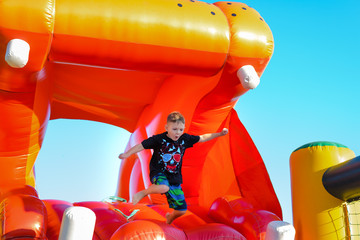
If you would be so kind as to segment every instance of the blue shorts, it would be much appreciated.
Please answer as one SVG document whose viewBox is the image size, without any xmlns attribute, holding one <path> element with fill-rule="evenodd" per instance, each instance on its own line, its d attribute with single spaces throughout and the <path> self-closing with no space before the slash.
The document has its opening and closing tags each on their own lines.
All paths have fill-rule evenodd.
<svg viewBox="0 0 360 240">
<path fill-rule="evenodd" d="M 187 210 L 187 205 L 185 201 L 184 193 L 182 189 L 180 184 L 178 185 L 170 185 L 168 180 L 164 174 L 163 173 L 159 173 L 151 179 L 152 183 L 156 185 L 165 185 L 169 187 L 169 191 L 165 193 L 170 208 L 172 208 L 176 210 L 183 211 Z"/>
</svg>

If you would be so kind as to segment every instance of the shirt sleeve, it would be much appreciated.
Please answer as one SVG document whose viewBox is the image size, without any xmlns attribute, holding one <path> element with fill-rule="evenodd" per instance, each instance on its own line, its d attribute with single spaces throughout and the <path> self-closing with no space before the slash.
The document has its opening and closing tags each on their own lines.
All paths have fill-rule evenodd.
<svg viewBox="0 0 360 240">
<path fill-rule="evenodd" d="M 199 142 L 200 138 L 200 136 L 194 135 L 186 134 L 186 147 L 188 148 L 193 147 L 194 144 L 198 142 Z"/>
<path fill-rule="evenodd" d="M 159 139 L 158 135 L 153 135 L 155 136 L 149 137 L 149 138 L 142 141 L 141 143 L 145 150 L 146 149 L 154 149 L 158 146 L 159 140 L 157 139 Z"/>
</svg>

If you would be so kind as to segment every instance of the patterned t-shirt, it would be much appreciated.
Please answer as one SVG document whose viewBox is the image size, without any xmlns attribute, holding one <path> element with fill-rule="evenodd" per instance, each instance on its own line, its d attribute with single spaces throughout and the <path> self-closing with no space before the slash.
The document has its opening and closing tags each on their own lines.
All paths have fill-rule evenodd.
<svg viewBox="0 0 360 240">
<path fill-rule="evenodd" d="M 146 149 L 153 149 L 154 151 L 149 165 L 150 171 L 150 180 L 160 172 L 164 173 L 168 180 L 171 185 L 175 185 L 182 184 L 182 175 L 181 171 L 183 155 L 184 155 L 186 149 L 191 147 L 200 140 L 200 136 L 192 135 L 185 133 L 176 141 L 174 141 L 167 136 L 167 132 L 166 132 L 153 136 L 143 141 L 142 142 L 142 146 Z"/>
</svg>

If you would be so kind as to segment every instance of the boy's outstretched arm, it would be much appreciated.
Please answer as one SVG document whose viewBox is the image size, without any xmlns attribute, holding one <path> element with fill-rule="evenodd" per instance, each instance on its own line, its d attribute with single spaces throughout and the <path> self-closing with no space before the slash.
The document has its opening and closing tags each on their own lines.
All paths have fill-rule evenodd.
<svg viewBox="0 0 360 240">
<path fill-rule="evenodd" d="M 204 142 L 209 141 L 215 138 L 226 135 L 227 133 L 228 135 L 228 130 L 229 129 L 225 128 L 220 132 L 215 133 L 211 133 L 200 135 L 200 139 L 199 142 Z"/>
<path fill-rule="evenodd" d="M 124 153 L 121 153 L 119 156 L 120 159 L 125 159 L 131 156 L 131 155 L 141 151 L 145 149 L 144 148 L 140 142 L 139 144 L 138 144 L 134 146 Z"/>
</svg>

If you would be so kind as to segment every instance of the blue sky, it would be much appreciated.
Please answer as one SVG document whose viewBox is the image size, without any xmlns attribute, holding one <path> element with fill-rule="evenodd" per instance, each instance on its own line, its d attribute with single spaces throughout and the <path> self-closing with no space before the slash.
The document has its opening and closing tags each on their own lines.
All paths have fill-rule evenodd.
<svg viewBox="0 0 360 240">
<path fill-rule="evenodd" d="M 332 141 L 345 145 L 355 152 L 357 157 L 360 153 L 359 139 L 360 133 L 360 79 L 358 70 L 360 66 L 360 21 L 358 17 L 360 10 L 360 2 L 356 0 L 335 1 L 331 0 L 304 1 L 250 0 L 243 2 L 258 11 L 270 27 L 274 36 L 275 46 L 274 54 L 261 79 L 260 85 L 240 98 L 235 108 L 242 122 L 248 131 L 263 158 L 283 210 L 284 220 L 292 223 L 291 192 L 289 166 L 289 157 L 296 148 L 313 141 Z M 49 124 L 43 145 L 36 163 L 37 189 L 41 199 L 58 199 L 71 201 L 101 200 L 115 193 L 120 162 L 117 157 L 124 149 L 130 135 L 127 131 L 106 124 L 79 120 L 51 120 Z"/>
</svg>

